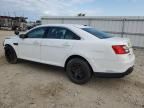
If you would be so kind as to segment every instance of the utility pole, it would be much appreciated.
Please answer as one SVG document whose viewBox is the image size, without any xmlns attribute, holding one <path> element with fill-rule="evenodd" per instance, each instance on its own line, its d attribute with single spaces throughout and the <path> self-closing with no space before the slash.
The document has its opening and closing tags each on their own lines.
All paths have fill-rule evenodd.
<svg viewBox="0 0 144 108">
<path fill-rule="evenodd" d="M 14 15 L 16 18 L 16 12 L 14 10 Z"/>
</svg>

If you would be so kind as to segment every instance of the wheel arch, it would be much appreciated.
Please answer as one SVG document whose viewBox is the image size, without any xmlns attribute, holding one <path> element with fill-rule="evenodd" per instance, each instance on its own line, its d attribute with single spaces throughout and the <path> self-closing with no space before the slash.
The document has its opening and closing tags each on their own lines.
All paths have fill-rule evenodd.
<svg viewBox="0 0 144 108">
<path fill-rule="evenodd" d="M 87 62 L 92 72 L 93 72 L 93 71 L 92 67 L 88 61 L 88 60 L 83 57 L 79 55 L 73 55 L 69 56 L 66 60 L 64 66 L 65 71 L 66 69 L 67 63 L 72 59 L 76 58 L 80 58 Z"/>
<path fill-rule="evenodd" d="M 4 50 L 7 46 L 10 47 L 14 50 L 14 51 L 17 57 L 17 53 L 14 47 L 10 44 L 5 44 L 4 46 Z"/>
<path fill-rule="evenodd" d="M 12 48 L 14 50 L 13 46 L 10 44 L 5 44 L 4 47 L 5 49 L 7 46 Z"/>
<path fill-rule="evenodd" d="M 6 44 L 5 43 L 4 48 L 7 46 L 12 47 L 13 49 L 12 45 L 8 44 Z"/>
</svg>

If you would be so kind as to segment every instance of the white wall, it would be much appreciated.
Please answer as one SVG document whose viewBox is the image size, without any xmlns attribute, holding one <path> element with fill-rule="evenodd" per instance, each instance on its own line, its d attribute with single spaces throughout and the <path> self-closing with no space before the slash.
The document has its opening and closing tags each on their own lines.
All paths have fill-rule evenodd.
<svg viewBox="0 0 144 108">
<path fill-rule="evenodd" d="M 110 32 L 114 32 L 115 36 L 121 36 L 130 38 L 131 42 L 132 42 L 133 46 L 142 47 L 144 47 L 144 17 L 137 17 L 139 16 L 131 17 L 90 17 L 84 16 L 86 17 L 64 17 L 57 16 L 53 17 L 42 17 L 42 24 L 80 24 L 92 26 L 100 30 Z M 124 32 L 123 36 L 122 33 L 122 32 Z M 125 20 L 125 21 L 122 20 L 126 19 Z"/>
</svg>

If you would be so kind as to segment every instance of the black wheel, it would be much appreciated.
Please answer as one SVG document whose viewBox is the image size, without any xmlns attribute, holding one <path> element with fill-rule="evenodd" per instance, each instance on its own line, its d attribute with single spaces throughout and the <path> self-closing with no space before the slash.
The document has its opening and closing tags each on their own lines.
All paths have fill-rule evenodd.
<svg viewBox="0 0 144 108">
<path fill-rule="evenodd" d="M 10 46 L 5 46 L 5 55 L 6 59 L 9 63 L 13 64 L 17 63 L 17 59 L 18 61 L 17 56 L 14 49 Z"/>
<path fill-rule="evenodd" d="M 80 58 L 73 58 L 75 59 L 71 59 L 67 64 L 66 67 L 66 71 L 68 76 L 71 81 L 77 84 L 84 84 L 88 82 L 91 78 L 92 74 L 92 71 L 88 63 L 84 60 Z"/>
</svg>

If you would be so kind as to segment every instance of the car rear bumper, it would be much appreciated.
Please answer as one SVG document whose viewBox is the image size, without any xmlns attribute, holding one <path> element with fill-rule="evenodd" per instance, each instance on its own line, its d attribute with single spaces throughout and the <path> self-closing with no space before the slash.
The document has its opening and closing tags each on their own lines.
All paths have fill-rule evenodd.
<svg viewBox="0 0 144 108">
<path fill-rule="evenodd" d="M 94 73 L 96 76 L 97 77 L 110 78 L 120 78 L 125 76 L 128 75 L 133 72 L 134 68 L 134 66 L 130 67 L 129 69 L 122 73 L 108 73 L 98 72 L 94 72 Z"/>
<path fill-rule="evenodd" d="M 128 70 L 129 70 L 129 68 L 133 67 L 135 63 L 135 57 L 133 54 L 129 59 L 129 56 L 127 56 L 123 58 L 122 57 L 120 58 L 121 57 L 117 57 L 121 59 L 112 60 L 110 59 L 105 58 L 107 59 L 93 59 L 89 62 L 93 70 L 93 72 L 98 73 L 105 73 L 109 74 L 113 73 L 116 74 L 114 73 L 118 74 L 122 74 Z"/>
</svg>

